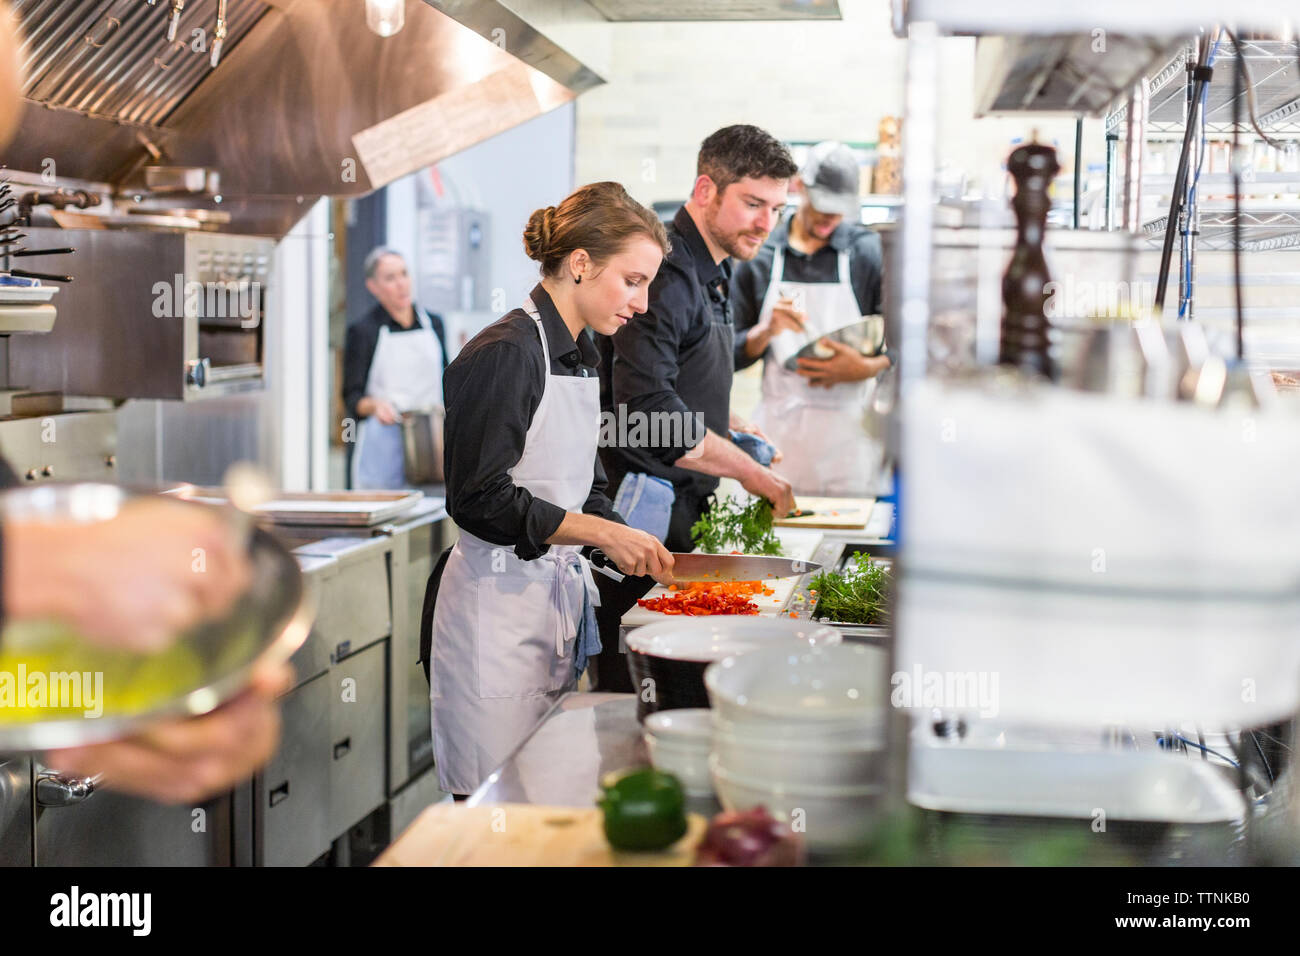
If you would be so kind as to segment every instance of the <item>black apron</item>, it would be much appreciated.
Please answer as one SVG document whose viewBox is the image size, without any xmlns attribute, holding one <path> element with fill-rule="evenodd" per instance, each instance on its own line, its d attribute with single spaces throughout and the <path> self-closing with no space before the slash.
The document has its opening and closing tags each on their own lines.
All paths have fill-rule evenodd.
<svg viewBox="0 0 1300 956">
<path fill-rule="evenodd" d="M 430 681 L 430 666 L 432 647 L 432 631 L 435 606 L 442 576 L 452 549 L 449 547 L 443 551 L 427 581 L 422 611 L 419 640 L 419 661 L 423 667 L 427 682 Z"/>
</svg>

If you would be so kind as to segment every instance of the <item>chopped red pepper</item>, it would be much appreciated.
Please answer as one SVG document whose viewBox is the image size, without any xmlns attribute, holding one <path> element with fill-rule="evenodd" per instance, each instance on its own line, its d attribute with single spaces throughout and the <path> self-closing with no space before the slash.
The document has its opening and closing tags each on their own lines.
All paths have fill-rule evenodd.
<svg viewBox="0 0 1300 956">
<path fill-rule="evenodd" d="M 757 615 L 760 608 L 749 599 L 756 594 L 770 595 L 775 592 L 758 581 L 739 582 L 695 582 L 679 591 L 656 598 L 638 600 L 638 605 L 647 609 L 668 614 L 683 614 L 693 616 L 730 614 Z"/>
</svg>

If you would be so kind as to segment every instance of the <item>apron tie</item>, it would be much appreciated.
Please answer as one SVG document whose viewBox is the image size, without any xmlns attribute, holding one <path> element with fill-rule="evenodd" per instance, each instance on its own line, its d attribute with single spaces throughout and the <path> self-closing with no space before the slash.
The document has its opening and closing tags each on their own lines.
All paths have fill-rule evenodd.
<svg viewBox="0 0 1300 956">
<path fill-rule="evenodd" d="M 556 619 L 556 654 L 563 657 L 566 642 L 577 637 L 583 610 L 589 601 L 592 606 L 599 606 L 599 595 L 589 561 L 576 550 L 557 551 L 553 548 L 538 559 L 547 561 L 555 566 L 555 573 L 552 580 L 551 599 L 552 606 L 562 610 Z M 581 576 L 584 590 L 584 598 L 575 609 L 568 583 L 574 572 Z"/>
</svg>

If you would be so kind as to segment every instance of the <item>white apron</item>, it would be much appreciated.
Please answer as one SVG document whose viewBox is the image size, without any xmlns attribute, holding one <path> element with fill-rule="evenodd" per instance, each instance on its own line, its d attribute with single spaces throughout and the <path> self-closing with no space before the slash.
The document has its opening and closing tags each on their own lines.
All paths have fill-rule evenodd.
<svg viewBox="0 0 1300 956">
<path fill-rule="evenodd" d="M 442 380 L 443 350 L 430 320 L 421 308 L 415 307 L 417 326 L 405 332 L 392 332 L 386 326 L 381 328 L 367 379 L 365 395 L 386 400 L 399 412 L 426 409 L 443 404 Z M 406 487 L 404 467 L 401 424 L 383 425 L 372 414 L 360 422 L 352 462 L 352 488 L 357 489 L 398 489 Z"/>
<path fill-rule="evenodd" d="M 435 763 L 442 791 L 471 794 L 539 721 L 561 693 L 573 685 L 575 639 L 583 610 L 584 593 L 599 603 L 590 567 L 574 545 L 554 545 L 538 560 L 522 561 L 509 546 L 495 546 L 463 531 L 447 562 L 434 609 L 430 690 Z M 599 433 L 599 378 L 551 375 L 546 335 L 531 299 L 524 306 L 538 327 L 546 375 L 543 395 L 529 428 L 522 457 L 508 472 L 514 483 L 568 511 L 580 511 L 590 491 Z"/>
<path fill-rule="evenodd" d="M 762 396 L 753 420 L 783 454 L 783 459 L 771 468 L 790 482 L 795 495 L 840 495 L 866 492 L 875 486 L 883 457 L 883 447 L 869 436 L 864 423 L 876 385 L 874 378 L 861 382 L 840 383 L 827 388 L 812 386 L 806 378 L 784 368 L 784 361 L 809 342 L 854 321 L 861 313 L 851 286 L 848 250 L 839 252 L 837 283 L 803 283 L 784 281 L 784 247 L 775 250 L 771 277 L 758 319 L 766 322 L 780 297 L 803 296 L 807 333 L 785 331 L 772 338 L 764 364 Z"/>
</svg>

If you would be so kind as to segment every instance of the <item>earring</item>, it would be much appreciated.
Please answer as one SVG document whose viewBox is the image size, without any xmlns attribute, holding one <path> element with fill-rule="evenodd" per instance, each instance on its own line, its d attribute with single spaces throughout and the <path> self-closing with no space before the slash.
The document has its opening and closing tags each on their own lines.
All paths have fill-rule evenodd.
<svg viewBox="0 0 1300 956">
<path fill-rule="evenodd" d="M 580 284 L 582 276 L 576 276 L 574 280 L 576 284 Z"/>
</svg>

